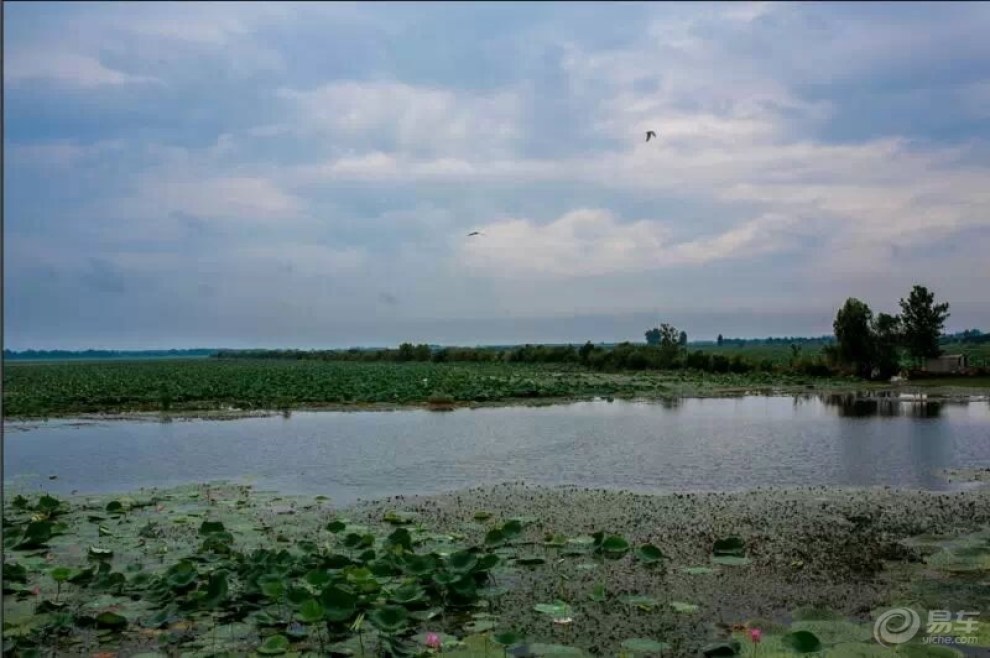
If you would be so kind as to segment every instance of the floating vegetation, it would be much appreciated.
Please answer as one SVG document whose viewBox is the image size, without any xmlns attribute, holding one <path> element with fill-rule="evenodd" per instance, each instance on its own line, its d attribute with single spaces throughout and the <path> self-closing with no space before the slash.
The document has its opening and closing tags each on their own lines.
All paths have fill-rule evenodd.
<svg viewBox="0 0 990 658">
<path fill-rule="evenodd" d="M 622 648 L 635 654 L 644 655 L 659 655 L 670 649 L 670 645 L 664 642 L 643 638 L 631 638 L 620 643 Z"/>
<path fill-rule="evenodd" d="M 986 588 L 990 533 L 976 525 L 990 523 L 990 502 L 986 493 L 939 495 L 904 492 L 833 492 L 655 496 L 508 486 L 361 504 L 343 511 L 322 500 L 281 497 L 237 485 L 212 485 L 102 497 L 7 496 L 4 512 L 4 655 L 250 655 L 423 656 L 440 653 L 462 658 L 525 656 L 753 656 L 775 658 L 807 652 L 832 658 L 939 657 L 919 645 L 891 653 L 872 642 L 870 612 L 907 599 L 980 610 L 990 605 Z M 706 558 L 748 560 L 745 569 L 699 566 Z M 873 519 L 858 525 L 841 520 L 855 515 Z M 475 519 L 477 510 L 490 510 L 488 517 Z"/>
<path fill-rule="evenodd" d="M 451 409 L 458 405 L 541 400 L 586 399 L 601 397 L 668 399 L 692 395 L 736 394 L 742 391 L 803 391 L 810 380 L 800 375 L 766 372 L 734 373 L 704 373 L 682 370 L 608 373 L 592 371 L 574 364 L 480 363 L 376 363 L 265 359 L 192 359 L 182 360 L 5 363 L 3 379 L 5 417 L 10 418 L 34 418 L 87 413 L 166 412 L 180 415 L 188 411 L 227 418 L 234 412 L 268 411 L 285 413 L 291 408 L 368 408 L 372 406 L 420 405 L 437 410 Z M 860 387 L 860 382 L 837 379 L 814 379 L 816 389 Z"/>
</svg>

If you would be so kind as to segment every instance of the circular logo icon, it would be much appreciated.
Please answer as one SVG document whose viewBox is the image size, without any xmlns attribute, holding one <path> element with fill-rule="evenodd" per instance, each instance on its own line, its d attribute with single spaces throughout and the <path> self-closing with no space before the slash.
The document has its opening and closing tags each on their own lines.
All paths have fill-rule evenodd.
<svg viewBox="0 0 990 658">
<path fill-rule="evenodd" d="M 903 608 L 895 608 L 885 612 L 878 617 L 875 623 L 873 634 L 877 642 L 884 646 L 895 645 L 905 643 L 914 637 L 920 628 L 921 622 L 919 615 L 913 609 Z"/>
</svg>

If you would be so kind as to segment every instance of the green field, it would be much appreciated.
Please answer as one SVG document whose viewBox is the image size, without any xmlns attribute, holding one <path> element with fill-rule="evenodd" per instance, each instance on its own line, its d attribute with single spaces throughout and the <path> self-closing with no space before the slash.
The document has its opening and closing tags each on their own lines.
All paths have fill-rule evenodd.
<svg viewBox="0 0 990 658">
<path fill-rule="evenodd" d="M 596 373 L 575 365 L 386 363 L 261 360 L 207 360 L 4 364 L 4 417 L 38 417 L 79 413 L 137 411 L 234 409 L 270 409 L 369 404 L 410 405 L 443 400 L 459 403 L 477 403 L 604 396 L 629 397 L 674 397 L 784 387 L 850 385 L 848 380 L 817 380 L 807 377 L 769 373 L 719 374 L 678 371 L 648 371 L 617 373 Z"/>
</svg>

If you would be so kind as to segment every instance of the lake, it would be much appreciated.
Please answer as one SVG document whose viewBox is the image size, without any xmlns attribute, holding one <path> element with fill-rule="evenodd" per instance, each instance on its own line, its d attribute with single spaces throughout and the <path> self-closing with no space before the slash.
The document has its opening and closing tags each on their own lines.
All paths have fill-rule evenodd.
<svg viewBox="0 0 990 658">
<path fill-rule="evenodd" d="M 509 406 L 439 412 L 412 410 L 380 412 L 294 412 L 290 415 L 232 420 L 177 420 L 170 422 L 139 420 L 12 422 L 4 423 L 4 475 L 7 486 L 34 491 L 100 493 L 219 480 L 250 482 L 259 488 L 299 494 L 324 494 L 339 504 L 394 495 L 427 494 L 510 481 L 540 484 L 626 489 L 644 492 L 734 490 L 773 486 L 891 486 L 937 490 L 956 488 L 935 474 L 939 468 L 990 467 L 990 404 L 985 400 L 952 403 L 887 397 L 868 398 L 830 395 L 789 397 L 746 396 L 648 403 L 599 400 L 542 407 Z"/>
</svg>

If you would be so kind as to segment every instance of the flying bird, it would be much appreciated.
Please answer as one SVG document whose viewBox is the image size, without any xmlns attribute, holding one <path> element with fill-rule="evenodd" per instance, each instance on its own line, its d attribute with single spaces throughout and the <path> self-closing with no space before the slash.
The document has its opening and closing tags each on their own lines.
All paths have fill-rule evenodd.
<svg viewBox="0 0 990 658">
<path fill-rule="evenodd" d="M 656 138 L 657 136 L 655 132 L 656 131 L 651 130 L 646 132 L 646 142 L 649 142 L 651 138 Z"/>
<path fill-rule="evenodd" d="M 484 234 L 478 231 L 474 231 L 470 233 L 469 232 L 468 237 L 470 237 L 479 235 L 483 235 Z"/>
</svg>

